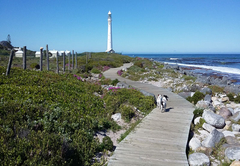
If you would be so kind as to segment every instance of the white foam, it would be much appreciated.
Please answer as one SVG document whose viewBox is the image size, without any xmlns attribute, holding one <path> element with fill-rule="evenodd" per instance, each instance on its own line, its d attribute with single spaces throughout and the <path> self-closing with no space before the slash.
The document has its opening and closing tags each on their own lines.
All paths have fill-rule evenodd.
<svg viewBox="0 0 240 166">
<path fill-rule="evenodd" d="M 182 58 L 170 58 L 170 60 L 177 60 Z"/>
<path fill-rule="evenodd" d="M 225 73 L 237 74 L 240 75 L 240 69 L 227 67 L 221 67 L 213 66 L 199 65 L 185 64 L 177 63 L 173 63 L 163 62 L 166 63 L 175 65 L 186 66 L 191 67 L 195 67 L 209 69 Z"/>
</svg>

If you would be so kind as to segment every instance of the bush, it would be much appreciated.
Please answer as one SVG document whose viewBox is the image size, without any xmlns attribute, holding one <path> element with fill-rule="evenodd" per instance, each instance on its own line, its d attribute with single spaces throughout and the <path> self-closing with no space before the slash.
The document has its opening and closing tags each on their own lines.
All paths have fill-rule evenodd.
<svg viewBox="0 0 240 166">
<path fill-rule="evenodd" d="M 228 97 L 230 101 L 234 101 L 234 95 L 232 93 L 228 93 L 230 94 L 227 94 L 227 98 Z"/>
<path fill-rule="evenodd" d="M 116 80 L 112 80 L 111 85 L 116 86 L 119 81 L 118 79 L 114 79 Z"/>
<path fill-rule="evenodd" d="M 35 63 L 33 63 L 30 65 L 31 69 L 40 69 L 40 68 L 39 64 Z"/>
<path fill-rule="evenodd" d="M 110 137 L 106 136 L 103 138 L 103 140 L 102 144 L 104 145 L 104 149 L 111 151 L 113 151 L 113 143 Z"/>
<path fill-rule="evenodd" d="M 95 74 L 100 74 L 102 72 L 96 68 L 94 68 L 90 71 Z"/>
<path fill-rule="evenodd" d="M 197 102 L 203 99 L 204 99 L 205 95 L 202 93 L 198 91 L 196 91 L 192 97 L 188 97 L 187 100 L 192 103 L 193 102 L 195 104 L 197 104 Z"/>
<path fill-rule="evenodd" d="M 203 113 L 203 109 L 195 109 L 193 113 L 194 115 L 194 119 L 198 117 L 201 117 Z"/>
<path fill-rule="evenodd" d="M 125 105 L 121 105 L 120 107 L 121 113 L 123 117 L 123 118 L 126 122 L 130 122 L 133 117 L 135 116 L 135 112 L 133 111 L 131 107 Z"/>
</svg>

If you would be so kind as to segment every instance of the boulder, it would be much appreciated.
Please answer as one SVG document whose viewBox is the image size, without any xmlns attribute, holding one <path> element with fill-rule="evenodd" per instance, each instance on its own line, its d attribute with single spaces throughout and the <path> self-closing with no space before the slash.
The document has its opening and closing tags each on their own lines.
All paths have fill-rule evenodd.
<svg viewBox="0 0 240 166">
<path fill-rule="evenodd" d="M 233 121 L 236 122 L 238 122 L 240 118 L 240 112 L 235 113 L 232 117 L 229 118 Z"/>
<path fill-rule="evenodd" d="M 193 92 L 182 92 L 178 93 L 178 95 L 186 99 L 187 97 L 191 97 L 192 93 Z"/>
<path fill-rule="evenodd" d="M 225 121 L 223 117 L 212 112 L 206 109 L 205 109 L 202 116 L 207 123 L 217 128 L 223 128 L 225 125 Z"/>
<path fill-rule="evenodd" d="M 233 116 L 234 112 L 234 109 L 230 107 L 227 107 L 228 109 L 232 114 Z"/>
<path fill-rule="evenodd" d="M 213 149 L 209 147 L 206 147 L 203 146 L 199 147 L 197 150 L 196 148 L 196 152 L 201 152 L 207 155 L 208 156 L 210 156 L 212 153 Z"/>
<path fill-rule="evenodd" d="M 199 91 L 204 94 L 206 95 L 207 94 L 212 95 L 212 90 L 210 88 L 206 87 L 202 88 L 199 90 Z"/>
<path fill-rule="evenodd" d="M 232 130 L 235 131 L 240 132 L 240 125 L 238 124 L 232 124 Z"/>
<path fill-rule="evenodd" d="M 127 90 L 130 86 L 129 85 L 123 82 L 118 82 L 116 85 L 116 87 L 122 88 L 126 88 Z"/>
<path fill-rule="evenodd" d="M 237 161 L 233 161 L 230 166 L 240 166 L 240 161 L 239 161 L 235 160 Z"/>
<path fill-rule="evenodd" d="M 189 163 L 190 166 L 199 166 L 203 165 L 210 166 L 210 161 L 208 157 L 208 156 L 203 153 L 192 153 L 194 154 L 190 154 L 188 159 Z"/>
<path fill-rule="evenodd" d="M 214 129 L 202 143 L 203 146 L 208 147 L 214 147 L 216 143 L 217 143 L 224 137 L 223 133 L 220 132 L 215 129 Z"/>
<path fill-rule="evenodd" d="M 232 122 L 230 121 L 225 121 L 226 124 L 224 128 L 222 129 L 226 130 L 229 130 L 231 127 Z"/>
<path fill-rule="evenodd" d="M 225 157 L 229 160 L 240 160 L 240 147 L 228 147 L 225 151 Z"/>
<path fill-rule="evenodd" d="M 209 101 L 205 101 L 201 100 L 197 102 L 196 107 L 196 108 L 205 109 L 209 108 L 210 102 Z"/>
<path fill-rule="evenodd" d="M 231 136 L 231 137 L 235 137 L 234 133 L 230 131 L 225 131 L 221 132 L 224 134 L 224 137 Z"/>
<path fill-rule="evenodd" d="M 234 114 L 238 112 L 240 112 L 240 108 L 235 108 L 234 110 Z"/>
<path fill-rule="evenodd" d="M 225 102 L 229 101 L 229 98 L 226 96 L 225 96 L 221 98 L 221 102 Z"/>
<path fill-rule="evenodd" d="M 239 140 L 238 142 L 237 138 L 230 136 L 226 136 L 228 137 L 225 137 L 227 144 L 234 145 L 235 145 L 239 144 Z"/>
<path fill-rule="evenodd" d="M 211 103 L 212 101 L 212 96 L 208 94 L 206 96 L 205 94 L 204 101 L 207 101 Z"/>
<path fill-rule="evenodd" d="M 211 133 L 211 132 L 216 128 L 206 123 L 205 123 L 202 125 L 203 129 L 204 129 Z"/>
<path fill-rule="evenodd" d="M 200 123 L 200 119 L 203 117 L 198 117 L 194 119 L 194 125 L 197 125 L 195 124 Z"/>
<path fill-rule="evenodd" d="M 201 146 L 201 143 L 199 139 L 194 137 L 189 141 L 189 147 L 193 150 L 195 151 L 197 148 Z"/>
<path fill-rule="evenodd" d="M 230 112 L 227 107 L 222 107 L 219 111 L 219 115 L 223 117 L 225 120 L 229 118 L 231 116 L 232 116 L 231 110 Z"/>
<path fill-rule="evenodd" d="M 115 113 L 117 114 L 114 114 L 110 117 L 115 121 L 120 121 L 121 119 L 121 113 Z"/>
<path fill-rule="evenodd" d="M 205 138 L 209 137 L 210 133 L 208 131 L 199 129 L 198 132 L 200 133 L 199 138 L 202 140 L 207 139 Z"/>
</svg>

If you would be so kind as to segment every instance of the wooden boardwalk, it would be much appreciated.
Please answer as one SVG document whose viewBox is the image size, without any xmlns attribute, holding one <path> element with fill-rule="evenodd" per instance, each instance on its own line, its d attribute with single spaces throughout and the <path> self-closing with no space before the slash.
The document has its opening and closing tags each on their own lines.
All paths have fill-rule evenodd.
<svg viewBox="0 0 240 166">
<path fill-rule="evenodd" d="M 191 122 L 193 117 L 194 106 L 183 98 L 163 88 L 158 87 L 148 84 L 141 83 L 129 80 L 121 77 L 116 74 L 118 70 L 122 68 L 126 68 L 130 66 L 130 64 L 126 64 L 122 67 L 118 68 L 114 68 L 104 72 L 104 77 L 112 79 L 117 79 L 126 83 L 138 89 L 141 89 L 154 94 L 156 97 L 158 93 L 159 94 L 165 94 L 169 96 L 169 100 L 167 103 L 167 110 L 164 114 L 157 108 L 153 109 L 131 133 L 122 141 L 116 149 L 107 166 L 161 166 L 159 165 L 168 166 L 184 166 L 188 165 L 186 153 L 186 149 L 190 127 Z"/>
</svg>

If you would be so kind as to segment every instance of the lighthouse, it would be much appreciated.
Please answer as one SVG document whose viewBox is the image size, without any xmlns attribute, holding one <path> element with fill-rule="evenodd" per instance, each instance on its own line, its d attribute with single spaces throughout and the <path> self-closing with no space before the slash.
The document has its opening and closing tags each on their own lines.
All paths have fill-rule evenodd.
<svg viewBox="0 0 240 166">
<path fill-rule="evenodd" d="M 112 22 L 111 13 L 109 10 L 108 15 L 108 35 L 107 48 L 106 52 L 110 53 L 114 53 L 115 52 L 112 47 Z"/>
</svg>

